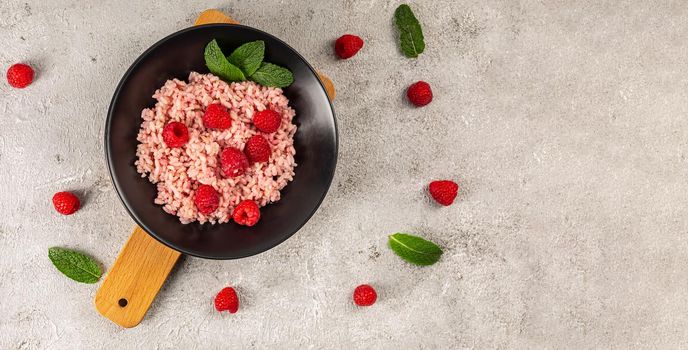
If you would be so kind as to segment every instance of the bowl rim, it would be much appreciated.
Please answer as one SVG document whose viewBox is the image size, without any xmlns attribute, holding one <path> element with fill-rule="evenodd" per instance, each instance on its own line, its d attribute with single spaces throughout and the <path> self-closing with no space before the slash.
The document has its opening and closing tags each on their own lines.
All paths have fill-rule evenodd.
<svg viewBox="0 0 688 350">
<path fill-rule="evenodd" d="M 108 107 L 104 131 L 104 147 L 108 172 L 116 193 L 129 215 L 139 227 L 158 241 L 168 247 L 184 254 L 201 258 L 216 260 L 231 260 L 244 258 L 265 252 L 279 245 L 291 237 L 297 232 L 308 222 L 321 206 L 329 191 L 336 172 L 339 148 L 339 135 L 336 115 L 333 104 L 317 72 L 305 58 L 294 48 L 275 36 L 259 29 L 239 24 L 214 23 L 194 26 L 182 29 L 166 36 L 152 45 L 136 58 L 126 71 L 116 86 L 115 91 Z M 204 29 L 209 27 L 226 28 L 239 28 L 243 30 L 253 31 L 266 36 L 284 45 L 295 53 L 296 57 L 305 63 L 307 67 L 317 80 L 321 90 L 326 97 L 331 112 L 334 129 L 334 159 L 332 169 L 324 191 L 314 208 L 298 226 L 292 232 L 288 232 L 280 239 L 266 248 L 258 251 L 229 257 L 225 256 L 209 255 L 196 251 L 188 250 L 167 241 L 148 227 L 138 214 L 132 210 L 129 201 L 126 197 L 118 178 L 114 171 L 114 166 L 112 156 L 112 150 L 110 146 L 112 119 L 115 102 L 119 99 L 123 86 L 133 72 L 148 55 L 164 43 L 188 32 Z M 198 224 L 194 222 L 188 225 Z"/>
</svg>

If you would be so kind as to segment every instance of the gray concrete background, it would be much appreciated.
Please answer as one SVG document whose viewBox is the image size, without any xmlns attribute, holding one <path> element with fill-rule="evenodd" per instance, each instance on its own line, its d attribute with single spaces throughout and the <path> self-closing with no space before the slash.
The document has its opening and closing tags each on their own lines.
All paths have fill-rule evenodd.
<svg viewBox="0 0 688 350">
<path fill-rule="evenodd" d="M 688 180 L 688 65 L 688 9 L 682 1 L 417 1 L 412 6 L 423 24 L 428 49 L 417 61 L 400 55 L 391 18 L 398 1 L 75 1 L 1 1 L 0 6 L 0 63 L 3 73 L 12 62 L 29 61 L 38 71 L 37 81 L 26 90 L 15 90 L 0 82 L 0 204 L 0 349 L 124 348 L 363 348 L 367 349 L 528 348 L 661 348 L 688 346 L 687 202 Z M 114 88 L 124 71 L 142 51 L 164 36 L 190 25 L 201 10 L 215 7 L 232 13 L 236 19 L 281 37 L 332 78 L 338 89 L 336 108 L 341 135 L 340 163 L 331 191 L 319 212 L 296 236 L 269 252 L 239 261 L 182 260 L 142 324 L 126 331 L 99 316 L 91 302 L 98 286 L 77 284 L 59 274 L 47 259 L 47 248 L 56 245 L 88 251 L 109 269 L 133 226 L 113 190 L 104 165 L 102 138 L 105 115 Z M 419 234 L 440 243 L 446 250 L 439 264 L 425 268 L 411 267 L 386 248 L 386 235 L 399 231 Z M 433 178 L 454 178 L 463 186 L 458 203 L 445 209 L 434 206 L 423 191 Z M 55 214 L 49 201 L 54 192 L 69 189 L 85 196 L 83 209 L 70 218 Z M 348 31 L 364 37 L 365 47 L 355 58 L 343 62 L 334 58 L 331 41 Z M 435 102 L 423 109 L 410 108 L 403 97 L 405 87 L 420 78 L 429 82 L 435 91 Z M 216 314 L 211 303 L 215 292 L 227 285 L 237 286 L 242 302 L 239 314 Z M 356 309 L 349 299 L 355 285 L 368 282 L 377 286 L 380 301 L 369 309 Z"/>
</svg>

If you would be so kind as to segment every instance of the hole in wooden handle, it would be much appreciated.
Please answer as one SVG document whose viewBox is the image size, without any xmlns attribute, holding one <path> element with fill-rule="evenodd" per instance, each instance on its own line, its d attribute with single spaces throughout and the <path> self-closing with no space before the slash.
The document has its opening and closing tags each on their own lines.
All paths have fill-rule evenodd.
<svg viewBox="0 0 688 350">
<path fill-rule="evenodd" d="M 127 299 L 123 298 L 121 298 L 120 300 L 119 298 L 118 305 L 123 308 L 127 306 L 128 302 Z"/>
</svg>

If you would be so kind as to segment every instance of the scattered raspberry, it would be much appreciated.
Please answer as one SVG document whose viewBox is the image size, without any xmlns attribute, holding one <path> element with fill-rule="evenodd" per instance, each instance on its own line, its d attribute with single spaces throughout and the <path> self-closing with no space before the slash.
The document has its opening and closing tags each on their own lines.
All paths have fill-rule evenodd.
<svg viewBox="0 0 688 350">
<path fill-rule="evenodd" d="M 244 200 L 237 205 L 234 210 L 232 215 L 234 220 L 237 224 L 248 226 L 250 227 L 255 225 L 259 221 L 260 217 L 260 210 L 258 206 L 254 201 L 248 200 Z"/>
<path fill-rule="evenodd" d="M 244 151 L 248 158 L 251 163 L 262 162 L 267 162 L 269 159 L 271 154 L 271 150 L 269 142 L 261 135 L 254 135 L 246 143 Z"/>
<path fill-rule="evenodd" d="M 281 123 L 281 115 L 273 110 L 267 109 L 266 110 L 260 111 L 254 114 L 253 123 L 258 130 L 265 133 L 272 133 L 278 130 Z"/>
<path fill-rule="evenodd" d="M 31 84 L 34 78 L 34 70 L 29 66 L 25 64 L 18 63 L 13 65 L 8 69 L 6 74 L 7 80 L 10 85 L 15 88 L 24 88 Z"/>
<path fill-rule="evenodd" d="M 342 59 L 347 59 L 354 56 L 363 46 L 364 44 L 363 40 L 359 37 L 354 35 L 346 34 L 336 40 L 335 45 L 335 51 L 338 56 Z"/>
<path fill-rule="evenodd" d="M 432 197 L 441 205 L 448 206 L 452 204 L 457 195 L 459 187 L 455 182 L 447 180 L 443 180 L 441 181 L 434 181 L 430 183 L 429 187 L 429 191 Z"/>
<path fill-rule="evenodd" d="M 70 192 L 62 192 L 55 193 L 52 199 L 53 204 L 56 211 L 61 214 L 66 215 L 70 215 L 76 212 L 80 207 L 80 202 L 77 196 Z"/>
<path fill-rule="evenodd" d="M 173 148 L 182 147 L 188 142 L 189 138 L 189 133 L 186 125 L 180 122 L 170 122 L 164 127 L 162 135 L 163 136 L 163 140 L 168 147 Z"/>
<path fill-rule="evenodd" d="M 221 290 L 216 296 L 214 301 L 217 312 L 228 311 L 233 314 L 238 311 L 239 303 L 238 297 L 235 290 L 231 287 L 226 287 Z"/>
<path fill-rule="evenodd" d="M 360 285 L 354 290 L 353 297 L 355 304 L 359 306 L 371 306 L 376 302 L 377 296 L 375 289 L 372 286 L 365 284 Z"/>
<path fill-rule="evenodd" d="M 223 130 L 231 127 L 232 121 L 229 113 L 225 107 L 219 103 L 215 103 L 208 106 L 202 119 L 203 124 L 206 128 Z"/>
<path fill-rule="evenodd" d="M 244 174 L 246 170 L 249 166 L 249 162 L 247 156 L 243 152 L 238 149 L 233 147 L 229 147 L 224 149 L 221 153 L 220 157 L 221 165 L 222 170 L 225 176 L 230 177 L 234 177 L 239 176 Z"/>
<path fill-rule="evenodd" d="M 423 81 L 418 81 L 410 86 L 407 91 L 407 96 L 410 102 L 419 108 L 428 104 L 432 101 L 433 97 L 432 91 L 429 84 Z"/>
<path fill-rule="evenodd" d="M 196 190 L 194 198 L 194 202 L 198 210 L 202 214 L 207 215 L 211 214 L 218 208 L 219 204 L 219 196 L 216 190 L 212 186 L 208 185 L 200 185 Z"/>
</svg>

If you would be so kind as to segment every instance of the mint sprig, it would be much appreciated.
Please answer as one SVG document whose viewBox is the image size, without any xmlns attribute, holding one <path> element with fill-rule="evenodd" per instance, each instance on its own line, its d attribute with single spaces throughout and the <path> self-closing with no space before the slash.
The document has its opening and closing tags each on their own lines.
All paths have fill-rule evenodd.
<svg viewBox="0 0 688 350">
<path fill-rule="evenodd" d="M 210 72 L 216 75 L 226 81 L 241 81 L 246 80 L 245 76 L 241 69 L 230 63 L 221 50 L 216 40 L 214 39 L 205 47 L 204 56 L 206 64 Z"/>
<path fill-rule="evenodd" d="M 395 22 L 400 34 L 400 45 L 403 52 L 408 58 L 415 58 L 424 51 L 425 46 L 423 33 L 419 22 L 408 5 L 402 3 L 394 12 Z"/>
<path fill-rule="evenodd" d="M 290 85 L 293 81 L 293 74 L 287 69 L 271 63 L 264 62 L 254 74 L 250 76 L 250 79 L 264 86 L 277 87 L 282 88 Z"/>
<path fill-rule="evenodd" d="M 261 40 L 245 43 L 234 50 L 231 55 L 225 57 L 222 52 L 215 38 L 206 46 L 204 55 L 207 66 L 211 72 L 226 81 L 242 81 L 248 79 L 264 86 L 281 88 L 286 87 L 292 84 L 294 79 L 291 71 L 283 67 L 267 62 L 263 62 L 265 51 L 265 43 Z"/>
<path fill-rule="evenodd" d="M 397 233 L 389 236 L 389 246 L 395 253 L 403 259 L 413 264 L 421 266 L 432 265 L 438 261 L 443 252 L 441 248 L 434 243 L 417 236 L 401 233 Z"/>
<path fill-rule="evenodd" d="M 262 63 L 264 57 L 265 43 L 261 40 L 246 43 L 240 46 L 227 58 L 229 62 L 238 67 L 239 67 L 246 76 L 250 76 L 256 72 Z"/>
<path fill-rule="evenodd" d="M 71 250 L 55 247 L 49 248 L 48 255 L 53 264 L 57 269 L 68 277 L 78 282 L 92 284 L 98 281 L 102 274 L 101 268 L 94 259 L 84 254 Z"/>
</svg>

